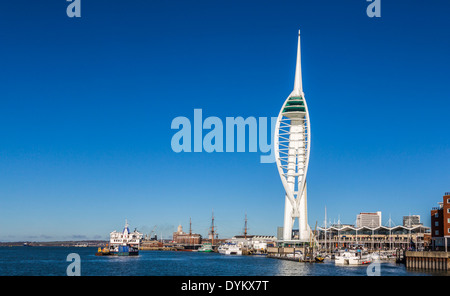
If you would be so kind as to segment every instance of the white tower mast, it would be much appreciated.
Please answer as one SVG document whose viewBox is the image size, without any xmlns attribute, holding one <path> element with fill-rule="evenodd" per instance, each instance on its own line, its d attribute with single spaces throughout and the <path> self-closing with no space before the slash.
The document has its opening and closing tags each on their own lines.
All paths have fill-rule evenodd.
<svg viewBox="0 0 450 296">
<path fill-rule="evenodd" d="M 308 241 L 310 234 L 310 229 L 307 222 L 307 193 L 306 178 L 309 161 L 310 149 L 310 140 L 311 136 L 309 114 L 303 91 L 302 82 L 301 63 L 300 32 L 299 30 L 296 67 L 294 85 L 294 89 L 283 104 L 277 120 L 275 132 L 275 155 L 277 167 L 286 193 L 285 198 L 285 204 L 283 240 L 292 240 L 292 230 L 296 217 L 299 221 L 299 240 L 304 242 Z"/>
</svg>

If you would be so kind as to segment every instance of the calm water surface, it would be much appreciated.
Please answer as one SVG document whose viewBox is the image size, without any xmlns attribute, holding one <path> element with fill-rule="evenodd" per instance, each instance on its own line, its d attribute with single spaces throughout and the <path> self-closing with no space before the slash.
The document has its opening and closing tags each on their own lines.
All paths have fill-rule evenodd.
<svg viewBox="0 0 450 296">
<path fill-rule="evenodd" d="M 182 252 L 162 251 L 141 251 L 139 257 L 123 257 L 111 256 L 99 257 L 94 255 L 98 248 L 40 247 L 0 247 L 0 276 L 65 276 L 67 267 L 71 262 L 65 261 L 70 253 L 76 253 L 80 255 L 81 261 L 81 276 L 117 276 L 121 275 L 132 276 L 297 276 L 301 275 L 312 276 L 366 276 L 367 266 L 335 266 L 333 261 L 317 264 L 302 263 L 255 256 L 228 256 L 215 253 Z M 450 273 L 422 272 L 407 271 L 404 265 L 392 263 L 381 263 L 381 276 L 450 275 Z"/>
</svg>

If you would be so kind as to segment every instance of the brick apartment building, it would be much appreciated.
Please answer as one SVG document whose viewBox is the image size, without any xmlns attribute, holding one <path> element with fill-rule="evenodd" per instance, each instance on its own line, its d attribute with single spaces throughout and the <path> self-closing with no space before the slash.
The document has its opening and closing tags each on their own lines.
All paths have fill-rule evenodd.
<svg viewBox="0 0 450 296">
<path fill-rule="evenodd" d="M 450 246 L 450 192 L 446 192 L 443 197 L 443 201 L 438 203 L 439 207 L 434 207 L 431 211 L 431 226 L 432 246 L 433 250 L 447 251 Z"/>
</svg>

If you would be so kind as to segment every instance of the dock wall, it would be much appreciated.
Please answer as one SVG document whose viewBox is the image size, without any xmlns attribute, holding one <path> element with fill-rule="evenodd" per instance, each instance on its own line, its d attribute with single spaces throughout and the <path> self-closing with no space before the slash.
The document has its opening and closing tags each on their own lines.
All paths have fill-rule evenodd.
<svg viewBox="0 0 450 296">
<path fill-rule="evenodd" d="M 450 270 L 450 252 L 421 252 L 407 251 L 405 254 L 405 263 L 407 268 L 410 269 L 436 270 L 448 271 Z"/>
</svg>

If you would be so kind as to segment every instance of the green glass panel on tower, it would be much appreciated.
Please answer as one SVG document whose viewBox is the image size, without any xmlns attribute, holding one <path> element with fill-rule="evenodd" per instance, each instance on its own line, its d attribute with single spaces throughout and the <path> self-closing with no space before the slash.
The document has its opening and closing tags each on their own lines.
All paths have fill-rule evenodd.
<svg viewBox="0 0 450 296">
<path fill-rule="evenodd" d="M 306 112 L 305 105 L 305 104 L 302 97 L 290 97 L 285 105 L 285 107 L 282 112 L 284 113 L 295 112 Z"/>
</svg>

